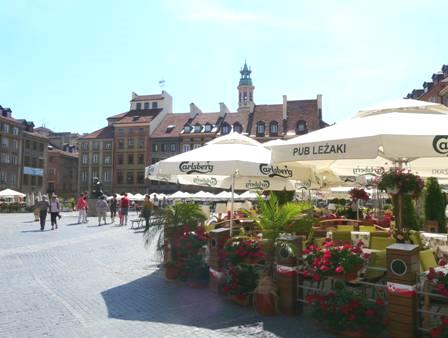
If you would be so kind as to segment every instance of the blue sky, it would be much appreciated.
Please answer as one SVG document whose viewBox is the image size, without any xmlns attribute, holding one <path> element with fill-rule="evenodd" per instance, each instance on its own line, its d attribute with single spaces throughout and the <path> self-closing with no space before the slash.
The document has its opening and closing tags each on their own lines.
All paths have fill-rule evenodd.
<svg viewBox="0 0 448 338">
<path fill-rule="evenodd" d="M 414 88 L 418 88 L 448 61 L 448 45 L 445 41 L 446 22 L 444 1 L 305 1 L 159 1 L 137 0 L 120 1 L 86 0 L 0 0 L 0 38 L 2 50 L 0 54 L 0 105 L 11 107 L 15 117 L 28 119 L 58 131 L 90 132 L 104 126 L 106 117 L 128 110 L 131 93 L 147 94 L 161 92 L 157 82 L 163 78 L 166 82 L 164 89 L 174 97 L 174 112 L 186 112 L 190 102 L 195 102 L 204 112 L 217 111 L 219 102 L 225 102 L 232 111 L 236 110 L 239 71 L 246 58 L 253 71 L 252 76 L 255 87 L 254 99 L 257 104 L 281 103 L 281 95 L 286 94 L 289 99 L 311 99 L 323 93 L 323 118 L 328 122 L 338 122 L 353 116 L 359 109 L 404 96 Z"/>
</svg>

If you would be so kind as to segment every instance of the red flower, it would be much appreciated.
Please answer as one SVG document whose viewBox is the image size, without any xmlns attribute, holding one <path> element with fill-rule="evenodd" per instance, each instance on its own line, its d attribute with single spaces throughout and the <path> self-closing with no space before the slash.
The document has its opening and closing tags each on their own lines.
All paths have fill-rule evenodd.
<svg viewBox="0 0 448 338">
<path fill-rule="evenodd" d="M 371 318 L 375 315 L 375 311 L 372 309 L 368 309 L 365 313 L 366 317 Z"/>
<path fill-rule="evenodd" d="M 312 277 L 313 281 L 319 281 L 321 280 L 321 276 L 317 273 L 314 273 Z"/>
<path fill-rule="evenodd" d="M 383 304 L 384 306 L 384 300 L 381 298 L 377 298 L 375 302 L 377 304 L 382 306 Z"/>
<path fill-rule="evenodd" d="M 336 273 L 343 273 L 344 269 L 342 266 L 338 266 L 337 268 L 336 266 L 336 270 L 335 268 Z"/>
</svg>

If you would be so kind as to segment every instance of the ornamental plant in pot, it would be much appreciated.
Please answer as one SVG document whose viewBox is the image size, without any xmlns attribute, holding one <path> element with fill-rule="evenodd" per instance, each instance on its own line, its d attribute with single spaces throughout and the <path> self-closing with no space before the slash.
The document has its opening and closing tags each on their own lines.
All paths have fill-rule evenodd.
<svg viewBox="0 0 448 338">
<path fill-rule="evenodd" d="M 436 178 L 431 177 L 427 179 L 426 188 L 426 195 L 424 208 L 425 210 L 425 217 L 427 222 L 437 222 L 438 226 L 438 233 L 445 233 L 446 231 L 445 203 L 442 191 L 441 192 L 440 186 Z"/>
<path fill-rule="evenodd" d="M 259 277 L 259 267 L 255 265 L 242 264 L 235 266 L 229 267 L 225 272 L 223 277 L 220 282 L 220 288 L 223 293 L 228 296 L 229 299 L 241 305 L 249 305 L 250 303 L 251 296 L 257 285 Z"/>
<path fill-rule="evenodd" d="M 253 238 L 245 236 L 239 236 L 230 238 L 225 244 L 224 246 L 225 266 L 234 266 L 242 263 L 251 264 L 264 264 L 264 254 L 262 249 L 261 242 L 258 238 Z"/>
<path fill-rule="evenodd" d="M 348 281 L 356 279 L 358 273 L 368 261 L 369 254 L 363 253 L 362 248 L 363 244 L 360 240 L 357 245 L 354 246 L 350 244 L 339 245 L 328 238 L 321 248 L 311 245 L 309 246 L 303 251 L 304 255 L 304 269 L 303 273 L 305 277 L 310 275 L 314 281 L 319 281 L 326 277 L 338 277 Z"/>
<path fill-rule="evenodd" d="M 277 304 L 278 296 L 276 291 L 277 287 L 273 281 L 269 276 L 264 274 L 260 278 L 257 286 L 253 293 L 254 297 L 254 305 L 256 312 L 261 315 L 268 316 L 274 315 L 278 313 Z"/>
<path fill-rule="evenodd" d="M 313 316 L 328 329 L 347 337 L 367 337 L 365 336 L 377 337 L 388 323 L 388 319 L 385 314 L 384 299 L 378 298 L 374 302 L 369 300 L 367 296 L 347 289 L 344 283 L 337 281 L 334 286 L 334 290 L 326 294 L 311 294 L 306 297 L 307 303 L 312 306 Z"/>
</svg>

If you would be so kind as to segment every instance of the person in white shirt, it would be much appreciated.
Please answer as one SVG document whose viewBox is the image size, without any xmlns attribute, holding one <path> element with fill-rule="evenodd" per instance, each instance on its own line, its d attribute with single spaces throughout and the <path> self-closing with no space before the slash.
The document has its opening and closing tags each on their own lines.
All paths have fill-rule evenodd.
<svg viewBox="0 0 448 338">
<path fill-rule="evenodd" d="M 52 227 L 51 230 L 58 229 L 57 218 L 59 214 L 60 210 L 60 205 L 56 195 L 53 195 L 50 202 L 50 208 L 51 223 Z"/>
</svg>

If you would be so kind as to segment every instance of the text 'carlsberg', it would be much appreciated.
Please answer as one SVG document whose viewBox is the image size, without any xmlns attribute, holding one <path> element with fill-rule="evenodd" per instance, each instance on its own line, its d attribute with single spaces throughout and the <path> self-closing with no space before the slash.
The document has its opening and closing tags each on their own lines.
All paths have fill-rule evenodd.
<svg viewBox="0 0 448 338">
<path fill-rule="evenodd" d="M 316 155 L 327 154 L 331 154 L 346 153 L 346 144 L 342 144 L 332 145 L 327 144 L 323 145 L 315 146 L 294 147 L 293 150 L 293 156 L 300 156 L 313 154 Z"/>
</svg>

